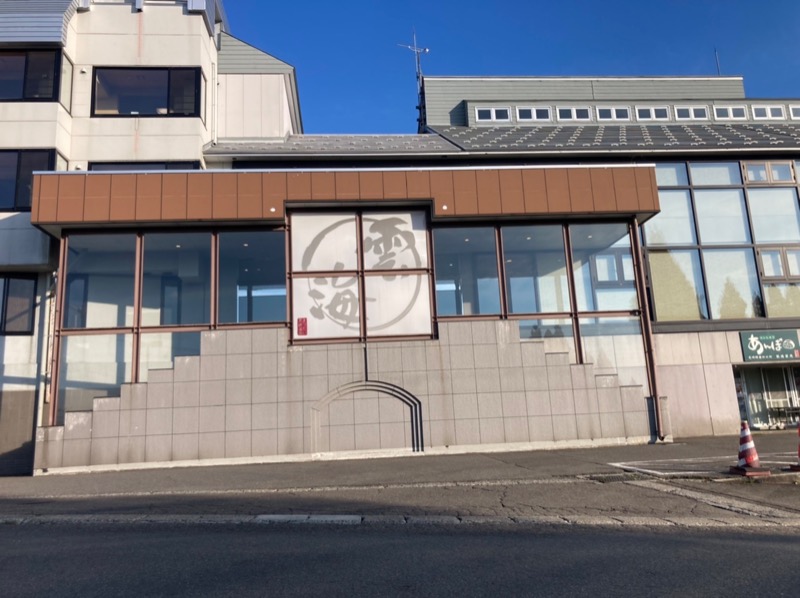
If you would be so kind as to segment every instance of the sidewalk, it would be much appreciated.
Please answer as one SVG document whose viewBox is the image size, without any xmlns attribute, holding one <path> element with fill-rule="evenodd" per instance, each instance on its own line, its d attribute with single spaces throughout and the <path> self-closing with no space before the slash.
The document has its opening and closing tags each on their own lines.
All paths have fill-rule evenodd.
<svg viewBox="0 0 800 598">
<path fill-rule="evenodd" d="M 767 484 L 725 474 L 737 460 L 738 436 L 696 438 L 672 444 L 610 447 L 591 449 L 437 456 L 415 455 L 403 458 L 295 462 L 271 464 L 175 468 L 0 479 L 0 517 L 99 516 L 249 517 L 315 515 L 361 517 L 506 518 L 548 518 L 563 521 L 670 521 L 670 517 L 740 525 L 800 522 L 799 475 L 776 475 Z M 779 472 L 780 464 L 797 463 L 797 432 L 789 431 L 754 434 L 759 455 Z"/>
</svg>

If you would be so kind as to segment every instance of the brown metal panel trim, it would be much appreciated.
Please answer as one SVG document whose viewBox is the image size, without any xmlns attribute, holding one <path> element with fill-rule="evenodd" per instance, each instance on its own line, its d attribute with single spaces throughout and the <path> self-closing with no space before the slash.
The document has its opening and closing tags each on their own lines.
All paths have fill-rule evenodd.
<svg viewBox="0 0 800 598">
<path fill-rule="evenodd" d="M 86 181 L 84 207 L 84 220 L 87 222 L 107 222 L 110 217 L 111 175 L 96 175 L 86 177 Z"/>
<path fill-rule="evenodd" d="M 110 221 L 116 221 L 131 222 L 135 220 L 136 178 L 136 175 L 130 174 L 113 174 L 111 180 L 110 211 Z"/>
<path fill-rule="evenodd" d="M 455 216 L 453 175 L 452 171 L 430 171 L 430 185 L 431 195 L 434 200 L 434 212 L 435 216 Z"/>
<path fill-rule="evenodd" d="M 160 174 L 136 174 L 136 221 L 160 221 L 162 212 L 161 200 L 162 196 L 162 179 Z"/>
<path fill-rule="evenodd" d="M 480 170 L 476 172 L 476 184 L 478 212 L 482 215 L 502 215 L 502 205 L 499 175 L 497 170 Z"/>
<path fill-rule="evenodd" d="M 429 171 L 408 171 L 405 173 L 406 181 L 407 195 L 409 199 L 429 199 L 431 196 L 431 190 L 430 175 Z"/>
<path fill-rule="evenodd" d="M 264 217 L 270 219 L 277 218 L 283 220 L 285 212 L 284 206 L 287 196 L 287 177 L 286 173 L 262 173 L 262 187 L 263 199 L 262 210 Z"/>
<path fill-rule="evenodd" d="M 621 212 L 636 213 L 640 207 L 637 192 L 635 169 L 629 168 L 618 168 L 612 170 L 617 207 L 617 210 Z"/>
<path fill-rule="evenodd" d="M 233 220 L 237 218 L 238 208 L 237 210 L 238 177 L 237 173 L 214 173 L 212 181 L 213 186 L 212 199 L 212 217 L 216 220 Z"/>
<path fill-rule="evenodd" d="M 38 213 L 38 218 L 33 222 L 52 222 L 56 221 L 57 217 L 58 195 L 60 176 L 54 175 L 50 175 L 41 177 L 38 197 L 39 206 Z M 38 175 L 34 178 L 40 178 Z"/>
<path fill-rule="evenodd" d="M 40 176 L 34 176 L 32 183 L 31 206 L 31 218 L 32 222 L 38 222 L 39 201 Z"/>
<path fill-rule="evenodd" d="M 408 199 L 408 195 L 406 179 L 406 173 L 401 171 L 388 171 L 383 173 L 383 183 L 384 193 L 383 195 L 385 199 Z"/>
<path fill-rule="evenodd" d="M 61 180 L 59 186 L 57 212 L 57 220 L 60 222 L 83 222 L 85 185 L 86 176 L 61 176 Z"/>
<path fill-rule="evenodd" d="M 384 198 L 383 179 L 383 173 L 378 171 L 372 172 L 359 172 L 360 190 L 360 200 L 379 200 Z"/>
<path fill-rule="evenodd" d="M 572 213 L 588 214 L 594 211 L 594 206 L 590 170 L 579 168 L 568 170 L 568 181 Z"/>
<path fill-rule="evenodd" d="M 530 214 L 545 214 L 548 212 L 547 199 L 547 188 L 545 180 L 545 175 L 543 170 L 524 170 L 522 173 L 522 181 L 524 197 L 524 205 L 525 213 Z"/>
<path fill-rule="evenodd" d="M 263 217 L 262 208 L 262 177 L 260 173 L 239 173 L 237 186 L 238 196 L 237 217 L 240 219 L 259 219 Z"/>
<path fill-rule="evenodd" d="M 182 221 L 187 219 L 187 179 L 188 175 L 185 173 L 166 173 L 162 175 L 162 220 L 169 221 Z"/>
<path fill-rule="evenodd" d="M 547 198 L 548 212 L 553 213 L 572 213 L 569 185 L 567 169 L 558 168 L 545 170 L 545 175 Z"/>
<path fill-rule="evenodd" d="M 470 216 L 478 214 L 478 204 L 476 175 L 475 171 L 453 171 L 453 183 L 455 203 L 455 213 L 459 216 Z"/>
<path fill-rule="evenodd" d="M 292 172 L 287 174 L 287 199 L 294 200 L 307 201 L 311 199 L 311 172 Z"/>
<path fill-rule="evenodd" d="M 617 211 L 617 206 L 612 173 L 612 169 L 607 169 L 597 168 L 590 171 L 594 205 L 595 212 L 613 212 Z"/>
<path fill-rule="evenodd" d="M 212 174 L 203 173 L 193 174 L 187 179 L 187 220 L 211 220 L 213 215 L 212 204 Z"/>
<path fill-rule="evenodd" d="M 525 211 L 525 206 L 522 176 L 521 170 L 499 170 L 499 182 L 502 214 L 523 214 Z"/>
<path fill-rule="evenodd" d="M 337 200 L 358 200 L 360 197 L 360 189 L 359 174 L 356 172 L 335 172 L 335 196 Z"/>
<path fill-rule="evenodd" d="M 311 198 L 314 200 L 325 200 L 329 201 L 336 198 L 336 178 L 334 173 L 330 172 L 314 172 L 311 176 Z"/>
<path fill-rule="evenodd" d="M 649 211 L 657 209 L 657 198 L 654 169 L 635 168 L 634 170 L 638 201 L 638 211 Z"/>
</svg>

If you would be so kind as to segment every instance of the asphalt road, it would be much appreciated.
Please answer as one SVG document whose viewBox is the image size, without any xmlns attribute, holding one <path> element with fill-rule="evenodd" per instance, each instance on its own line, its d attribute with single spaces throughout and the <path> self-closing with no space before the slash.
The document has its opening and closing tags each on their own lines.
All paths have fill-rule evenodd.
<svg viewBox="0 0 800 598">
<path fill-rule="evenodd" d="M 329 596 L 714 596 L 797 596 L 800 545 L 794 533 L 774 532 L 592 529 L 484 525 L 466 526 L 309 526 L 287 525 L 195 526 L 7 525 L 0 528 L 0 582 L 3 597 L 46 596 Z"/>
</svg>

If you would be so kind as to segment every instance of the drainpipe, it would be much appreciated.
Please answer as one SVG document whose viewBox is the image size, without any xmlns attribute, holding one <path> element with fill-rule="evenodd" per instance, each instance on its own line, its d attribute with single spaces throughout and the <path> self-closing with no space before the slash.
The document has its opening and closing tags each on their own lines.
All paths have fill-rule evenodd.
<svg viewBox="0 0 800 598">
<path fill-rule="evenodd" d="M 655 418 L 656 434 L 658 440 L 663 441 L 665 437 L 663 426 L 661 407 L 659 400 L 657 370 L 653 347 L 654 343 L 648 295 L 646 291 L 643 253 L 640 240 L 640 230 L 637 217 L 633 217 L 632 234 L 637 283 L 640 298 L 641 314 L 641 320 L 648 377 L 652 397 Z"/>
</svg>

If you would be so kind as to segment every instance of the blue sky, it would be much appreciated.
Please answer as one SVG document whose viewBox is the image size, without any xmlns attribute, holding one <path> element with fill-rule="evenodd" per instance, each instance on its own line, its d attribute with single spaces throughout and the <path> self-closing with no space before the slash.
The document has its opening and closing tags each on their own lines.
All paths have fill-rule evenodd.
<svg viewBox="0 0 800 598">
<path fill-rule="evenodd" d="M 423 72 L 433 75 L 716 75 L 714 48 L 719 52 L 722 75 L 744 75 L 747 95 L 754 98 L 800 98 L 800 0 L 531 0 L 525 1 L 479 0 L 297 0 L 288 3 L 265 0 L 225 0 L 231 34 L 295 66 L 297 71 L 305 133 L 416 133 L 416 90 L 413 53 L 397 44 L 411 44 L 412 31 L 416 29 L 418 44 L 431 50 L 423 59 Z"/>
</svg>

